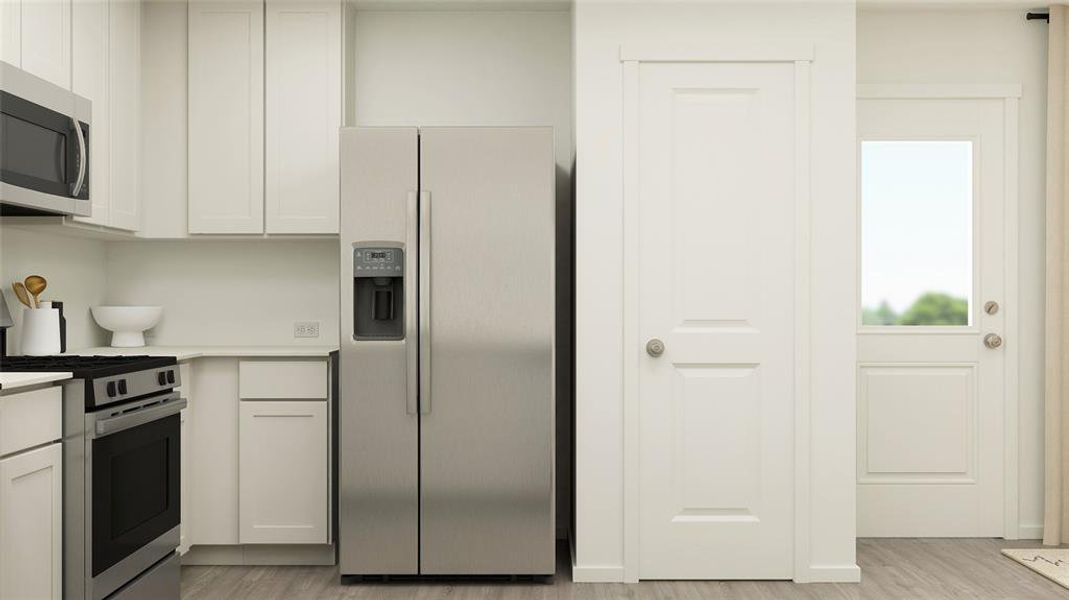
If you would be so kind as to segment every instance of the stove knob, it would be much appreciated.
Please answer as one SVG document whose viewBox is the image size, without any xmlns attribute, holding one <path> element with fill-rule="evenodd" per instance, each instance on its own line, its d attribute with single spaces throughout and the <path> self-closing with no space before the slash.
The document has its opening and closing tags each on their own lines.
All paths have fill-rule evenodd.
<svg viewBox="0 0 1069 600">
<path fill-rule="evenodd" d="M 158 384 L 162 386 L 167 384 L 167 373 L 162 371 L 158 373 L 157 381 L 158 379 Z"/>
<path fill-rule="evenodd" d="M 118 381 L 118 389 L 119 393 L 124 395 L 128 393 L 127 382 L 124 378 Z"/>
<path fill-rule="evenodd" d="M 106 386 L 106 392 L 109 397 L 114 397 L 116 394 L 116 381 L 109 381 Z"/>
<path fill-rule="evenodd" d="M 176 380 L 174 371 L 173 370 L 169 370 L 168 372 L 167 370 L 167 383 L 170 384 L 174 384 Z"/>
</svg>

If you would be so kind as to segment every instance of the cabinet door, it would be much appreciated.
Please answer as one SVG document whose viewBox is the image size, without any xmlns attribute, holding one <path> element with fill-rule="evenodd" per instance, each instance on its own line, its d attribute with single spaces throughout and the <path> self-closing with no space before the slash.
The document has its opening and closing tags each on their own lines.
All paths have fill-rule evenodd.
<svg viewBox="0 0 1069 600">
<path fill-rule="evenodd" d="M 101 225 L 109 225 L 109 198 L 110 112 L 108 87 L 109 43 L 109 0 L 74 0 L 72 5 L 73 25 L 72 91 L 92 101 L 92 126 L 89 141 L 90 152 L 89 173 L 90 196 L 92 203 L 92 214 L 87 217 L 73 217 L 77 221 Z"/>
<path fill-rule="evenodd" d="M 134 231 L 140 229 L 140 170 L 139 166 L 140 148 L 140 2 L 133 0 L 112 0 L 110 4 L 109 56 L 110 119 L 111 123 L 110 152 L 111 184 L 109 225 L 116 228 Z"/>
<path fill-rule="evenodd" d="M 21 5 L 21 69 L 67 89 L 71 88 L 71 0 L 22 0 Z"/>
<path fill-rule="evenodd" d="M 61 598 L 62 498 L 62 445 L 57 443 L 0 460 L 0 598 Z"/>
<path fill-rule="evenodd" d="M 179 365 L 181 385 L 177 390 L 187 401 L 187 407 L 180 412 L 180 421 L 181 425 L 180 436 L 181 455 L 180 472 L 180 521 L 180 538 L 178 550 L 179 554 L 186 554 L 191 544 L 191 489 L 192 482 L 191 465 L 191 425 L 192 421 L 190 415 L 192 409 L 192 374 L 188 363 L 183 363 Z"/>
<path fill-rule="evenodd" d="M 341 122 L 341 4 L 337 1 L 266 0 L 266 184 L 265 189 L 266 229 L 267 233 L 337 233 L 339 204 L 338 133 Z"/>
<path fill-rule="evenodd" d="M 326 401 L 241 401 L 240 406 L 239 429 L 240 542 L 245 544 L 256 543 L 279 544 L 322 544 L 328 542 L 328 426 Z"/>
<path fill-rule="evenodd" d="M 17 0 L 5 0 L 0 2 L 0 60 L 17 67 L 21 67 L 21 2 Z"/>
<path fill-rule="evenodd" d="M 195 0 L 189 3 L 188 34 L 189 87 L 188 92 L 188 188 L 189 233 L 263 233 L 263 2 L 211 2 Z"/>
</svg>

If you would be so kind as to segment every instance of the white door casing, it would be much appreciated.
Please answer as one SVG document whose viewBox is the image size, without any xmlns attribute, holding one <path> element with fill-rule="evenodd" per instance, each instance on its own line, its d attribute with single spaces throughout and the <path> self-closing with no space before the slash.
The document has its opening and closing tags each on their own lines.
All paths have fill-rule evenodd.
<svg viewBox="0 0 1069 600">
<path fill-rule="evenodd" d="M 625 162 L 625 462 L 625 579 L 803 579 L 808 559 L 806 483 L 808 459 L 807 433 L 795 434 L 808 419 L 808 277 L 808 77 L 811 48 L 778 57 L 768 49 L 749 57 L 731 53 L 649 54 L 647 59 L 624 55 Z M 664 341 L 665 352 L 658 358 L 647 355 L 645 343 L 654 337 Z"/>
<path fill-rule="evenodd" d="M 866 142 L 969 142 L 972 162 L 971 259 L 971 300 L 968 326 L 860 326 L 858 340 L 858 535 L 868 537 L 1017 537 L 1016 285 L 1017 100 L 1021 86 L 860 86 L 858 106 L 859 152 Z M 985 348 L 984 335 L 996 334 L 1006 341 L 998 349 Z M 998 302 L 998 311 L 988 315 L 983 306 L 990 301 Z"/>
</svg>

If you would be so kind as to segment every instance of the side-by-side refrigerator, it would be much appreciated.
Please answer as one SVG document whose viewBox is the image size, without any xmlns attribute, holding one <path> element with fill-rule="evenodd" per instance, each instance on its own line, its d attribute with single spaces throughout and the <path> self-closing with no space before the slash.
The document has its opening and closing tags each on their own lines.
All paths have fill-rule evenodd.
<svg viewBox="0 0 1069 600">
<path fill-rule="evenodd" d="M 339 501 L 340 575 L 551 575 L 554 571 L 554 193 L 555 166 L 552 128 L 435 127 L 431 128 L 346 128 L 341 130 L 341 281 Z"/>
</svg>

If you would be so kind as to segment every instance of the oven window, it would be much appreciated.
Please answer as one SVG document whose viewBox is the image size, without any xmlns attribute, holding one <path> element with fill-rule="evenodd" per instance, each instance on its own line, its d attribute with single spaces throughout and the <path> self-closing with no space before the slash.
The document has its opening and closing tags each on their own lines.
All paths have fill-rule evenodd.
<svg viewBox="0 0 1069 600">
<path fill-rule="evenodd" d="M 1 114 L 0 119 L 0 140 L 3 140 L 3 150 L 0 154 L 0 169 L 39 180 L 63 184 L 66 180 L 66 133 L 52 130 L 7 114 Z"/>
<path fill-rule="evenodd" d="M 72 172 L 78 167 L 78 146 L 70 117 L 0 90 L 0 181 L 19 187 L 54 195 L 69 197 L 69 184 L 74 180 Z M 88 135 L 88 129 L 83 126 L 83 131 Z"/>
<path fill-rule="evenodd" d="M 92 501 L 93 577 L 178 525 L 180 521 L 180 423 L 178 414 L 93 440 L 92 449 Z"/>
</svg>

